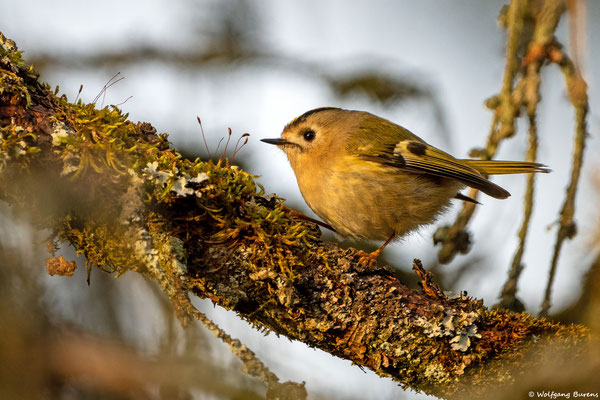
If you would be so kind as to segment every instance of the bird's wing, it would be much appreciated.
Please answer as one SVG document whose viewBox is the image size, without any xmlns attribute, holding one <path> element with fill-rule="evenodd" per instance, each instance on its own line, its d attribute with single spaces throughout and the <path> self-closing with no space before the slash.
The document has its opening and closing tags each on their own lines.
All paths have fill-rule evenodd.
<svg viewBox="0 0 600 400">
<path fill-rule="evenodd" d="M 497 185 L 484 178 L 480 172 L 465 163 L 438 149 L 426 143 L 412 140 L 402 140 L 396 144 L 391 152 L 384 152 L 376 155 L 370 154 L 361 154 L 362 158 L 388 165 L 396 167 L 402 170 L 447 178 L 454 179 L 466 185 L 479 190 L 493 197 L 501 199 L 506 198 L 510 196 L 509 192 Z"/>
</svg>

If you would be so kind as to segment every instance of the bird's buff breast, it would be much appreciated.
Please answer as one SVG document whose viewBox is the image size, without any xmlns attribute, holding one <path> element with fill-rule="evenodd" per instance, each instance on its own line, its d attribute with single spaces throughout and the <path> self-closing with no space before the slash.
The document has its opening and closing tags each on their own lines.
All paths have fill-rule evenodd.
<svg viewBox="0 0 600 400">
<path fill-rule="evenodd" d="M 316 168 L 311 171 L 304 171 L 302 178 L 297 176 L 299 187 L 306 202 L 316 214 L 333 227 L 340 235 L 379 240 L 386 240 L 393 234 L 401 236 L 425 224 L 431 223 L 442 210 L 446 207 L 461 185 L 450 180 L 433 178 L 400 170 L 373 162 L 355 159 L 348 156 L 335 164 L 330 168 Z"/>
</svg>

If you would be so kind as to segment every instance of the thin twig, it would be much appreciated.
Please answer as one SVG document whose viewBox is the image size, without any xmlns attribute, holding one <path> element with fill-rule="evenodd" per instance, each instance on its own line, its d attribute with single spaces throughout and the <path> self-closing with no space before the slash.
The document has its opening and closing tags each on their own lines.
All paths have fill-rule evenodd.
<svg viewBox="0 0 600 400">
<path fill-rule="evenodd" d="M 256 355 L 253 351 L 249 349 L 237 339 L 233 338 L 223 330 L 203 313 L 194 307 L 188 299 L 187 306 L 187 312 L 199 321 L 217 338 L 224 342 L 229 348 L 232 353 L 241 360 L 244 366 L 243 372 L 258 378 L 267 385 L 267 394 L 271 393 L 274 397 L 266 396 L 269 398 L 280 398 L 280 393 L 285 393 L 289 394 L 293 392 L 294 396 L 289 398 L 304 399 L 308 398 L 304 387 L 304 383 L 300 384 L 293 382 L 289 382 L 280 383 L 279 379 Z"/>
<path fill-rule="evenodd" d="M 524 306 L 516 297 L 518 281 L 524 268 L 522 263 L 522 259 L 525 249 L 526 239 L 533 209 L 533 205 L 535 190 L 535 175 L 531 174 L 527 176 L 526 190 L 523 200 L 524 206 L 522 223 L 518 233 L 519 243 L 514 255 L 507 279 L 502 289 L 501 296 L 500 306 L 515 311 L 524 311 Z M 538 105 L 540 101 L 540 86 L 541 80 L 540 71 L 544 63 L 539 58 L 527 65 L 525 77 L 521 79 L 517 86 L 521 91 L 527 111 L 529 125 L 528 146 L 526 157 L 526 161 L 531 162 L 537 162 L 538 139 L 536 117 Z M 539 38 L 536 34 L 543 25 L 538 23 L 534 32 L 534 38 Z M 529 48 L 537 45 L 534 40 Z M 541 40 L 549 40 L 546 36 Z"/>
<path fill-rule="evenodd" d="M 486 147 L 479 155 L 486 159 L 491 159 L 495 154 L 501 141 L 513 135 L 515 131 L 515 119 L 518 114 L 518 107 L 514 103 L 512 94 L 514 80 L 520 65 L 518 54 L 523 26 L 523 22 L 528 2 L 527 0 L 514 0 L 510 3 L 507 13 L 507 27 L 508 33 L 506 51 L 506 64 L 501 91 L 497 96 L 488 101 L 488 105 L 495 109 Z M 465 202 L 454 224 L 449 227 L 443 227 L 436 233 L 437 241 L 444 243 L 438 254 L 438 258 L 441 263 L 449 263 L 458 252 L 467 253 L 469 245 L 464 243 L 465 236 L 465 229 L 475 211 L 475 204 Z M 477 198 L 478 190 L 471 189 L 468 197 Z"/>
<path fill-rule="evenodd" d="M 510 4 L 507 15 L 508 32 L 506 54 L 506 65 L 501 90 L 498 97 L 499 103 L 497 108 L 499 127 L 496 123 L 492 125 L 492 132 L 488 138 L 486 146 L 486 158 L 491 159 L 496 153 L 500 142 L 514 134 L 515 130 L 515 119 L 518 115 L 519 111 L 519 105 L 515 103 L 513 96 L 513 85 L 521 63 L 518 53 L 522 40 L 523 27 L 528 4 L 528 0 L 513 0 Z"/>
<path fill-rule="evenodd" d="M 569 184 L 566 190 L 565 200 L 560 213 L 559 226 L 546 289 L 540 312 L 540 316 L 546 316 L 551 306 L 550 298 L 551 298 L 552 287 L 561 250 L 565 239 L 571 239 L 576 233 L 577 228 L 574 221 L 575 203 L 575 199 L 583 161 L 583 157 L 585 146 L 585 140 L 587 136 L 587 117 L 589 105 L 588 106 L 587 86 L 573 62 L 563 53 L 560 65 L 565 79 L 570 100 L 575 109 L 576 123 L 571 174 Z"/>
<path fill-rule="evenodd" d="M 522 261 L 525 248 L 527 234 L 533 209 L 533 204 L 535 189 L 535 174 L 529 174 L 527 178 L 526 190 L 523 201 L 524 203 L 523 220 L 518 233 L 519 243 L 518 247 L 513 257 L 511 268 L 509 272 L 507 280 L 504 285 L 501 294 L 501 303 L 504 308 L 512 309 L 514 311 L 523 311 L 524 307 L 516 297 L 517 287 L 518 281 L 524 268 Z M 536 160 L 538 143 L 537 132 L 537 128 L 535 120 L 535 114 L 529 116 L 529 146 L 527 152 L 526 161 L 535 162 Z"/>
<path fill-rule="evenodd" d="M 585 38 L 586 40 L 586 17 L 587 13 L 585 0 L 567 0 L 566 4 L 570 23 L 569 24 L 569 40 L 571 57 L 576 68 L 585 75 L 584 71 L 582 70 L 585 63 L 584 56 L 584 51 L 586 47 Z"/>
<path fill-rule="evenodd" d="M 518 51 L 525 43 L 521 43 L 526 38 L 523 27 L 528 17 L 528 7 L 533 8 L 534 4 L 524 0 L 512 0 L 506 14 L 506 24 L 508 32 L 506 52 L 506 65 L 500 94 L 489 99 L 485 104 L 494 111 L 489 135 L 485 148 L 472 151 L 470 156 L 478 156 L 488 160 L 494 157 L 501 142 L 515 134 L 515 122 L 521 106 L 518 98 L 520 90 L 513 90 L 512 87 L 521 85 L 524 77 L 514 86 L 514 80 L 521 64 L 542 63 L 548 58 L 552 58 L 553 54 L 549 51 L 554 40 L 554 33 L 565 8 L 564 2 L 559 0 L 549 0 L 544 2 L 541 9 L 536 16 L 536 24 L 527 54 L 523 59 L 519 58 Z M 467 253 L 470 241 L 466 228 L 475 211 L 475 205 L 471 203 L 464 203 L 453 225 L 439 228 L 435 235 L 435 241 L 444 243 L 437 256 L 441 263 L 449 263 L 457 253 Z M 478 192 L 472 189 L 468 196 L 475 198 Z"/>
</svg>

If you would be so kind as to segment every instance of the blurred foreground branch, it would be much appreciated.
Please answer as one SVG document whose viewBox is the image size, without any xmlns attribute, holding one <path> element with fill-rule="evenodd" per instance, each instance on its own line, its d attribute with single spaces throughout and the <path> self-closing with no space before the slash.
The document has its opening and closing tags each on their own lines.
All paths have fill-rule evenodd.
<svg viewBox="0 0 600 400">
<path fill-rule="evenodd" d="M 386 268 L 369 268 L 359 264 L 357 252 L 321 242 L 316 226 L 292 219 L 277 196 L 265 196 L 249 174 L 228 164 L 186 160 L 169 145 L 166 134 L 158 134 L 149 123 L 132 123 L 114 106 L 97 109 L 94 104 L 71 103 L 39 81 L 36 72 L 24 63 L 14 44 L 0 35 L 0 198 L 20 210 L 26 211 L 38 226 L 51 229 L 56 243 L 67 242 L 86 257 L 89 264 L 119 275 L 130 270 L 158 281 L 184 327 L 192 319 L 198 319 L 229 344 L 235 354 L 243 360 L 245 371 L 267 382 L 269 398 L 301 398 L 307 395 L 302 385 L 278 382 L 278 378 L 250 351 L 216 327 L 190 303 L 189 294 L 205 297 L 235 312 L 258 328 L 278 333 L 369 368 L 381 376 L 392 377 L 403 386 L 448 398 L 478 397 L 489 390 L 512 384 L 547 360 L 543 355 L 564 351 L 564 359 L 579 359 L 587 354 L 588 330 L 575 324 L 567 326 L 523 314 L 487 310 L 480 301 L 468 297 L 444 295 L 417 260 L 414 267 L 422 280 L 422 293 L 408 289 Z M 69 272 L 72 266 L 66 260 L 50 262 L 54 273 Z"/>
</svg>

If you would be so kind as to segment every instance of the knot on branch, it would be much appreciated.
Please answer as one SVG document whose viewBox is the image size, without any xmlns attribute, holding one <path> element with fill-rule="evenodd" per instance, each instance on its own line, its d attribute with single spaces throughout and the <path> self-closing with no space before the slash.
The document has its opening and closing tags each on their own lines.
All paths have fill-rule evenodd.
<svg viewBox="0 0 600 400">
<path fill-rule="evenodd" d="M 433 236 L 434 245 L 441 244 L 443 245 L 438 254 L 438 260 L 442 263 L 447 263 L 451 261 L 457 253 L 464 254 L 469 253 L 472 243 L 469 232 L 467 230 L 461 229 L 456 226 L 450 226 L 446 225 L 438 228 Z"/>
</svg>

